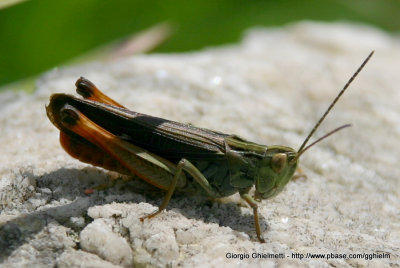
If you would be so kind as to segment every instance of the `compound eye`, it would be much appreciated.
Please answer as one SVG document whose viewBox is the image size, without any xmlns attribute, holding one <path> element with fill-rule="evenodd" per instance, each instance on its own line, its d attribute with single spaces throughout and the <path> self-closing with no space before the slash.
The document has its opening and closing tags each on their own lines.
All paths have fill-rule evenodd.
<svg viewBox="0 0 400 268">
<path fill-rule="evenodd" d="M 272 168 L 276 173 L 280 173 L 282 171 L 286 164 L 287 160 L 287 155 L 284 153 L 277 153 L 272 156 Z"/>
</svg>

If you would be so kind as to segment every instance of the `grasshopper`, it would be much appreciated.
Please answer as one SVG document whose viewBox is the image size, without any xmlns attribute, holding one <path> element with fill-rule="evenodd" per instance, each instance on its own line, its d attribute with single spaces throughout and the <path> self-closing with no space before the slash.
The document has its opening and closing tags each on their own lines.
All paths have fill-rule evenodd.
<svg viewBox="0 0 400 268">
<path fill-rule="evenodd" d="M 297 151 L 289 147 L 277 145 L 267 146 L 250 142 L 235 135 L 226 134 L 131 111 L 104 94 L 90 81 L 81 77 L 76 82 L 77 93 L 81 95 L 83 99 L 64 94 L 53 94 L 46 109 L 48 118 L 60 131 L 60 143 L 67 153 L 83 162 L 128 175 L 135 175 L 152 185 L 167 192 L 157 211 L 139 218 L 142 220 L 154 217 L 166 208 L 175 190 L 192 193 L 200 193 L 213 198 L 222 198 L 238 192 L 253 210 L 256 233 L 260 242 L 265 242 L 262 236 L 259 221 L 257 201 L 273 197 L 280 193 L 293 176 L 297 168 L 299 157 L 310 147 L 334 133 L 351 125 L 344 125 L 335 129 L 307 146 L 309 140 L 341 96 L 373 55 L 373 50 L 345 85 L 313 128 Z M 252 197 L 249 192 L 254 185 L 256 193 Z"/>
</svg>

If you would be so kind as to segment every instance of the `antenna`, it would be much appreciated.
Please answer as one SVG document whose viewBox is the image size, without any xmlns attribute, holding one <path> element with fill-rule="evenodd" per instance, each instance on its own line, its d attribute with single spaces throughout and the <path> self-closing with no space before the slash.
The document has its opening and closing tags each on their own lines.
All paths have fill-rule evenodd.
<svg viewBox="0 0 400 268">
<path fill-rule="evenodd" d="M 319 120 L 306 138 L 303 143 L 298 150 L 298 153 L 302 154 L 305 150 L 304 148 L 307 144 L 312 135 L 313 135 L 323 121 L 330 111 L 352 82 L 359 73 L 370 59 L 374 53 L 374 50 L 373 50 L 359 67 L 356 71 L 348 81 L 330 105 L 323 115 Z M 347 125 L 340 127 L 329 133 L 317 141 L 319 141 L 347 126 Z M 315 144 L 314 142 L 312 145 Z M 295 158 L 298 159 L 298 157 Z M 306 148 L 307 149 L 310 147 Z"/>
<path fill-rule="evenodd" d="M 311 144 L 305 147 L 305 148 L 298 152 L 294 159 L 291 160 L 291 164 L 292 163 L 296 162 L 303 153 L 310 148 L 319 142 L 323 140 L 333 134 L 343 129 L 351 126 L 351 124 L 345 124 L 331 131 L 315 141 Z"/>
</svg>

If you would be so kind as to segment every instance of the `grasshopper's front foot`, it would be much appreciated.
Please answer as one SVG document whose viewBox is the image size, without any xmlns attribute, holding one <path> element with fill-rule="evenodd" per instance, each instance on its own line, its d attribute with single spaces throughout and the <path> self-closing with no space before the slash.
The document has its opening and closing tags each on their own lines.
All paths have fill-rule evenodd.
<svg viewBox="0 0 400 268">
<path fill-rule="evenodd" d="M 249 204 L 252 209 L 253 207 L 253 213 L 255 226 L 257 237 L 258 238 L 260 243 L 265 243 L 265 241 L 263 237 L 262 237 L 260 224 L 259 223 L 258 206 L 255 200 L 247 193 L 243 194 L 241 194 L 241 197 Z"/>
<path fill-rule="evenodd" d="M 295 181 L 301 179 L 307 180 L 308 178 L 306 174 L 304 172 L 299 166 L 296 170 L 296 174 L 292 177 L 292 180 Z"/>
<path fill-rule="evenodd" d="M 163 209 L 159 209 L 157 210 L 152 213 L 146 215 L 139 218 L 142 223 L 145 219 L 150 219 L 162 212 Z"/>
<path fill-rule="evenodd" d="M 256 224 L 256 231 L 257 237 L 260 243 L 266 243 L 266 242 L 261 233 L 261 230 L 258 224 L 258 228 Z M 258 218 L 258 215 L 257 216 Z M 260 230 L 257 230 L 258 229 Z"/>
</svg>

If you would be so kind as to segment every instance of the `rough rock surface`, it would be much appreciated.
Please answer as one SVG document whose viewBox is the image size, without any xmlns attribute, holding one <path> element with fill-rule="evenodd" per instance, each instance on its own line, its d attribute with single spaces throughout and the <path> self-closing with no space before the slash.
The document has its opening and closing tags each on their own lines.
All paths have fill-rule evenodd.
<svg viewBox="0 0 400 268">
<path fill-rule="evenodd" d="M 183 54 L 137 56 L 113 62 L 97 62 L 50 71 L 38 80 L 35 94 L 0 92 L 0 205 L 0 260 L 3 267 L 42 266 L 79 267 L 127 267 L 133 265 L 200 267 L 273 267 L 277 265 L 326 267 L 330 266 L 387 267 L 400 265 L 400 184 L 399 180 L 400 138 L 400 43 L 398 38 L 368 26 L 338 23 L 334 24 L 300 23 L 284 27 L 249 31 L 240 44 Z M 116 100 L 133 110 L 227 133 L 233 133 L 255 142 L 268 145 L 277 144 L 298 148 L 307 134 L 337 93 L 372 49 L 377 52 L 316 133 L 314 139 L 344 123 L 351 123 L 352 127 L 336 134 L 313 148 L 301 158 L 300 167 L 308 178 L 291 181 L 279 196 L 260 202 L 261 224 L 266 243 L 260 245 L 255 235 L 251 209 L 236 205 L 236 195 L 228 203 L 213 203 L 204 198 L 181 195 L 173 196 L 166 212 L 141 224 L 139 217 L 156 209 L 162 198 L 162 192 L 150 190 L 138 180 L 120 183 L 114 187 L 85 196 L 84 190 L 115 178 L 116 174 L 78 162 L 67 155 L 59 145 L 57 131 L 47 118 L 44 107 L 52 93 L 59 92 L 74 94 L 74 82 L 80 76 L 85 76 Z M 368 255 L 358 258 L 306 258 L 307 253 L 338 254 L 390 254 L 390 258 L 372 258 Z M 254 258 L 253 254 L 283 254 L 283 258 Z"/>
</svg>

